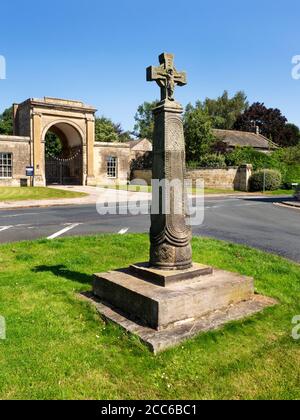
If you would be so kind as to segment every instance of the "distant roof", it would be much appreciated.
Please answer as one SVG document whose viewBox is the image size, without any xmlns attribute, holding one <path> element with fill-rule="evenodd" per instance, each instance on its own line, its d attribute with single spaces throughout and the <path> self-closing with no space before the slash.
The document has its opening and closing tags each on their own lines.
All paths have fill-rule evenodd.
<svg viewBox="0 0 300 420">
<path fill-rule="evenodd" d="M 131 147 L 129 148 L 135 148 L 140 145 L 142 148 L 143 149 L 145 148 L 143 147 L 142 146 L 143 143 L 148 143 L 151 147 L 152 149 L 152 145 L 151 143 L 148 139 L 144 138 L 145 139 L 133 140 L 126 143 Z M 147 149 L 149 148 L 148 146 Z"/>
<path fill-rule="evenodd" d="M 213 132 L 216 137 L 229 145 L 229 146 L 234 147 L 238 146 L 243 147 L 252 147 L 256 149 L 269 150 L 274 150 L 278 148 L 276 144 L 272 142 L 263 135 L 250 132 L 237 131 L 231 130 L 226 130 L 214 129 Z"/>
</svg>

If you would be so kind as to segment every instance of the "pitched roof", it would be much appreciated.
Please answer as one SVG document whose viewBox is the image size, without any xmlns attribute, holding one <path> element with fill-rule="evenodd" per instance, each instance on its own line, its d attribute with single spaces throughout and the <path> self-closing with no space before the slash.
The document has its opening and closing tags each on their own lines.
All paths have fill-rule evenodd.
<svg viewBox="0 0 300 420">
<path fill-rule="evenodd" d="M 135 140 L 127 142 L 131 149 L 135 148 L 137 151 L 137 146 L 141 146 L 141 150 L 144 150 L 145 148 L 145 143 L 147 143 L 147 145 L 146 149 L 148 150 L 149 148 L 152 149 L 152 145 L 150 141 L 148 139 L 144 138 L 144 139 Z M 144 146 L 141 145 L 144 143 Z"/>
<path fill-rule="evenodd" d="M 245 147 L 252 147 L 256 149 L 269 150 L 274 150 L 279 147 L 274 143 L 269 140 L 263 135 L 250 132 L 237 131 L 231 130 L 226 130 L 214 129 L 213 132 L 216 137 L 220 140 L 226 143 L 230 146 L 234 147 L 238 146 Z"/>
</svg>

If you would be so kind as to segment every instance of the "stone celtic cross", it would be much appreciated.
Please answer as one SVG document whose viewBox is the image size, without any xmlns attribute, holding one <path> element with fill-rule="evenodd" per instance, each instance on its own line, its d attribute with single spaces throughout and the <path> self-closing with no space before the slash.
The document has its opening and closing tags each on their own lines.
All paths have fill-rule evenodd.
<svg viewBox="0 0 300 420">
<path fill-rule="evenodd" d="M 155 66 L 151 66 L 147 68 L 147 81 L 156 81 L 161 89 L 161 101 L 168 100 L 174 101 L 174 93 L 176 85 L 183 86 L 187 84 L 187 78 L 185 72 L 178 72 L 174 66 L 174 55 L 172 54 L 163 53 L 159 57 L 160 66 L 156 67 Z"/>
<path fill-rule="evenodd" d="M 181 116 L 183 110 L 180 104 L 174 100 L 174 90 L 176 85 L 183 86 L 187 84 L 185 72 L 178 73 L 174 66 L 174 55 L 164 53 L 159 56 L 160 66 L 147 68 L 147 80 L 157 82 L 161 89 L 161 101 L 153 111 L 155 122 L 153 145 L 153 182 L 158 181 L 163 186 L 158 192 L 153 187 L 152 209 L 159 209 L 158 213 L 152 212 L 150 237 L 151 241 L 150 266 L 168 270 L 183 270 L 188 269 L 192 266 L 191 235 L 191 229 L 186 223 L 186 200 L 184 188 L 185 170 L 185 146 L 183 125 Z M 179 188 L 173 188 L 168 190 L 167 186 L 173 184 L 178 183 Z"/>
</svg>

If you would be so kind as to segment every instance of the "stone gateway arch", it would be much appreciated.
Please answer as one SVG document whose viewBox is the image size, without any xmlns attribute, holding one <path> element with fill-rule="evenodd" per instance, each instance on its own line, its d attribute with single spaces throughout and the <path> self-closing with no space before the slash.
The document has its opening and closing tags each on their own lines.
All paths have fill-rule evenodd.
<svg viewBox="0 0 300 420">
<path fill-rule="evenodd" d="M 94 158 L 95 134 L 95 117 L 96 109 L 81 102 L 46 97 L 43 99 L 29 99 L 18 105 L 14 105 L 14 136 L 30 138 L 30 161 L 34 169 L 33 186 L 43 186 L 54 183 L 61 184 L 95 185 Z M 46 151 L 46 135 L 50 132 L 59 138 L 61 143 L 61 152 L 59 156 L 54 156 L 49 152 Z"/>
</svg>

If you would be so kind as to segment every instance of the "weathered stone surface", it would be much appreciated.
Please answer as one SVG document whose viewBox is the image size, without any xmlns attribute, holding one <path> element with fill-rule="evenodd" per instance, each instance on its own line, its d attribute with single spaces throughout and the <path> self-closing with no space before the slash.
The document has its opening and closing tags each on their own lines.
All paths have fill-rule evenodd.
<svg viewBox="0 0 300 420">
<path fill-rule="evenodd" d="M 94 168 L 95 113 L 96 109 L 81 102 L 63 99 L 45 97 L 44 99 L 30 99 L 18 105 L 14 104 L 14 134 L 17 136 L 26 136 L 31 138 L 33 152 L 32 161 L 35 170 L 34 183 L 35 186 L 43 186 L 46 184 L 45 168 L 45 136 L 49 129 L 58 128 L 66 138 L 71 146 L 81 146 L 83 150 L 82 181 L 83 185 L 95 185 Z"/>
<path fill-rule="evenodd" d="M 26 167 L 30 165 L 30 138 L 26 137 L 6 136 L 0 135 L 0 153 L 10 153 L 12 156 L 12 178 L 0 178 L 0 186 L 14 186 L 18 187 L 22 185 L 30 185 L 30 178 L 26 177 Z"/>
<path fill-rule="evenodd" d="M 150 257 L 150 265 L 156 268 L 167 270 L 173 269 L 178 270 L 189 269 L 192 265 L 191 230 L 186 223 L 186 208 L 184 184 L 185 174 L 185 146 L 183 126 L 181 116 L 183 109 L 173 98 L 175 85 L 186 85 L 186 73 L 178 73 L 174 66 L 173 54 L 163 54 L 159 57 L 160 67 L 151 67 L 147 69 L 147 80 L 157 82 L 161 89 L 161 101 L 153 111 L 155 120 L 153 147 L 153 179 L 160 182 L 164 187 L 159 192 L 153 188 L 152 208 L 157 210 L 152 211 L 150 238 L 151 242 Z M 173 188 L 168 190 L 168 186 L 175 181 L 179 182 L 180 188 Z"/>
<path fill-rule="evenodd" d="M 204 317 L 193 320 L 188 320 L 182 323 L 180 322 L 166 329 L 157 331 L 139 324 L 127 318 L 124 314 L 110 306 L 106 305 L 91 295 L 86 296 L 90 302 L 96 306 L 98 312 L 106 321 L 115 323 L 129 333 L 136 335 L 152 352 L 156 354 L 169 348 L 179 344 L 202 333 L 220 328 L 229 322 L 242 320 L 264 310 L 266 308 L 277 304 L 276 300 L 257 295 L 253 296 L 250 300 L 244 301 L 221 310 L 215 311 L 208 314 Z"/>
<path fill-rule="evenodd" d="M 213 268 L 211 267 L 200 264 L 193 264 L 191 268 L 186 270 L 164 270 L 151 268 L 148 263 L 143 263 L 139 264 L 133 265 L 130 268 L 131 272 L 136 275 L 143 280 L 149 281 L 157 285 L 162 287 L 166 287 L 172 284 L 187 280 L 191 280 L 195 278 L 213 273 Z"/>
<path fill-rule="evenodd" d="M 209 313 L 252 298 L 254 294 L 254 282 L 252 278 L 219 270 L 215 270 L 213 274 L 199 277 L 181 282 L 172 284 L 165 288 L 143 280 L 134 275 L 129 269 L 94 275 L 93 292 L 97 297 L 122 311 L 139 322 L 154 329 L 161 329 L 178 322 L 199 318 Z"/>
</svg>

